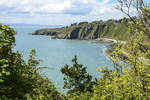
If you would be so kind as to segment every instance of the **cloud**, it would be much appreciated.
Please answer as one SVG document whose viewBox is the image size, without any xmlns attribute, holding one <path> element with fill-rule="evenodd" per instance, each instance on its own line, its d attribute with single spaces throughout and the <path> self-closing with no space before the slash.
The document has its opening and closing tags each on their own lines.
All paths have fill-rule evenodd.
<svg viewBox="0 0 150 100">
<path fill-rule="evenodd" d="M 91 6 L 88 0 L 78 1 L 80 0 L 73 0 L 70 2 L 70 6 L 63 10 L 62 13 L 66 14 L 77 15 L 85 15 L 90 13 L 93 9 L 92 4 Z"/>
<path fill-rule="evenodd" d="M 41 21 L 40 23 L 46 23 L 48 19 L 52 21 L 50 22 L 58 22 L 55 20 L 59 20 L 62 23 L 67 23 L 62 21 L 71 21 L 68 23 L 75 21 L 81 21 L 86 20 L 88 21 L 92 19 L 93 20 L 95 20 L 99 18 L 103 19 L 112 18 L 118 13 L 114 8 L 114 5 L 116 4 L 112 4 L 110 0 L 1 0 L 0 3 L 0 21 L 6 21 L 6 17 L 8 22 L 15 19 L 16 22 L 18 18 L 18 22 L 26 20 L 26 21 L 28 20 L 32 22 L 39 22 L 39 20 L 43 20 L 43 22 Z M 45 19 L 44 21 L 42 18 L 43 16 Z M 92 17 L 93 15 L 94 17 L 94 18 Z"/>
<path fill-rule="evenodd" d="M 22 13 L 26 12 L 31 13 L 47 14 L 54 13 L 64 14 L 81 15 L 90 14 L 92 12 L 96 11 L 98 13 L 104 13 L 105 11 L 109 11 L 109 9 L 110 7 L 106 5 L 109 5 L 109 0 L 104 0 L 100 2 L 99 2 L 96 0 L 37 0 L 18 0 L 1 0 L 0 5 L 0 6 L 5 6 L 2 8 L 6 8 L 5 10 L 5 12 L 13 11 L 14 13 L 16 9 L 16 13 Z M 9 11 L 7 8 L 13 8 L 12 10 L 9 9 Z M 0 8 L 1 10 L 1 7 Z M 97 11 L 98 10 L 100 11 Z"/>
</svg>

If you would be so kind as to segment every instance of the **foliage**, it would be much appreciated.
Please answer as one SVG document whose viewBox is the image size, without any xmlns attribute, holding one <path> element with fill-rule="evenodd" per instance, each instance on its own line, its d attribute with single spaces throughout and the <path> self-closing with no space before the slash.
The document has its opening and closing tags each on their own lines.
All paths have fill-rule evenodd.
<svg viewBox="0 0 150 100">
<path fill-rule="evenodd" d="M 80 65 L 77 61 L 77 57 L 76 56 L 72 59 L 73 65 L 69 67 L 67 64 L 63 67 L 61 69 L 62 74 L 64 74 L 64 88 L 65 88 L 69 89 L 66 95 L 67 97 L 67 99 L 72 100 L 86 100 L 90 99 L 90 98 L 92 95 L 93 90 L 93 86 L 96 85 L 96 80 L 94 81 L 92 81 L 92 77 L 88 72 L 87 74 L 86 68 L 88 67 L 84 67 L 81 63 Z"/>
<path fill-rule="evenodd" d="M 0 89 L 0 100 L 55 100 L 59 99 L 59 100 L 63 99 L 63 96 L 58 92 L 57 91 L 54 85 L 46 78 L 40 75 L 38 71 L 37 65 L 39 64 L 39 60 L 36 60 L 34 56 L 35 56 L 35 51 L 33 48 L 31 51 L 30 56 L 27 63 L 22 59 L 22 55 L 17 51 L 18 52 L 14 52 L 12 49 L 15 44 L 15 40 L 14 36 L 16 32 L 11 28 L 7 25 L 1 25 L 0 23 Z"/>
<path fill-rule="evenodd" d="M 67 99 L 70 100 L 90 100 L 90 99 L 92 96 L 93 95 L 92 92 L 86 91 L 83 92 L 79 91 L 71 91 L 71 92 L 66 94 Z"/>
<path fill-rule="evenodd" d="M 82 64 L 78 64 L 76 55 L 72 60 L 73 64 L 70 68 L 67 64 L 63 67 L 61 69 L 62 74 L 64 74 L 64 88 L 67 88 L 71 90 L 69 91 L 82 91 L 80 92 L 87 91 L 91 91 L 92 89 L 92 84 L 94 84 L 94 82 L 92 82 L 92 77 L 88 72 L 87 74 L 86 68 L 88 67 L 83 67 L 83 65 Z"/>
<path fill-rule="evenodd" d="M 103 76 L 99 81 L 97 86 L 95 86 L 94 91 L 94 95 L 92 98 L 93 100 L 110 99 L 115 99 L 136 100 L 146 100 L 150 99 L 150 51 L 149 53 L 150 47 L 150 15 L 150 7 L 146 5 L 143 1 L 144 0 L 118 0 L 120 4 L 120 6 L 118 6 L 118 10 L 119 9 L 128 16 L 129 16 L 130 20 L 128 24 L 130 32 L 130 37 L 126 44 L 118 43 L 115 49 L 112 54 L 112 58 L 111 58 L 113 62 L 115 70 L 108 70 L 107 68 L 101 69 L 99 70 L 102 72 Z M 133 7 L 137 10 L 138 14 L 137 18 L 134 18 L 130 16 L 130 11 L 131 7 Z M 122 55 L 126 56 L 125 62 L 129 65 L 125 65 L 119 61 L 123 58 Z M 126 8 L 125 10 L 123 9 Z"/>
<path fill-rule="evenodd" d="M 144 0 L 118 0 L 120 4 L 120 6 L 118 6 L 119 11 L 120 10 L 128 16 L 129 16 L 130 20 L 126 21 L 126 19 L 122 20 L 127 22 L 130 33 L 130 36 L 126 42 L 127 43 L 122 43 L 118 41 L 118 43 L 114 45 L 113 46 L 113 51 L 110 58 L 111 59 L 113 64 L 114 64 L 114 70 L 108 70 L 108 67 L 101 68 L 97 69 L 102 73 L 102 77 L 98 80 L 97 84 L 92 87 L 94 87 L 92 93 L 87 91 L 71 91 L 71 94 L 68 94 L 69 99 L 76 100 L 149 100 L 150 98 L 150 8 L 147 4 L 142 1 Z M 131 8 L 135 8 L 137 11 L 138 15 L 135 17 L 131 17 L 130 10 Z M 70 70 L 69 69 L 67 64 L 65 71 L 66 69 L 68 71 L 65 73 L 71 73 L 65 75 L 68 76 L 66 79 L 67 80 L 70 78 L 72 71 Z M 109 19 L 108 24 L 110 24 L 114 21 L 110 20 Z M 67 81 L 69 85 L 72 81 Z M 120 61 L 124 59 L 124 62 Z M 76 73 L 77 74 L 80 72 Z"/>
<path fill-rule="evenodd" d="M 12 53 L 11 49 L 14 45 L 15 40 L 13 36 L 15 33 L 15 31 L 7 26 L 7 25 L 4 26 L 0 24 L 0 83 L 4 82 L 5 77 L 6 78 L 5 76 L 8 76 L 10 73 L 8 69 L 9 66 L 11 66 L 11 62 L 8 60 L 12 57 L 9 55 L 12 55 Z M 9 34 L 6 34 L 7 33 Z"/>
</svg>

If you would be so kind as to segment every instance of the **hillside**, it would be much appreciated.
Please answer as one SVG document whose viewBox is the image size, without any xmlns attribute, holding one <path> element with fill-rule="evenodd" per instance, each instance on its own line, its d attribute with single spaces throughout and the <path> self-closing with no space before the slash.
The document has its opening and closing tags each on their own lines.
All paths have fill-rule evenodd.
<svg viewBox="0 0 150 100">
<path fill-rule="evenodd" d="M 43 29 L 37 30 L 31 34 L 35 35 L 49 35 L 53 37 L 51 38 L 68 39 L 80 39 L 82 40 L 87 39 L 91 39 L 106 38 L 110 38 L 115 39 L 124 40 L 126 39 L 128 35 L 128 31 L 127 24 L 128 19 L 124 18 L 125 19 L 116 20 L 100 21 L 95 21 L 90 23 L 86 22 L 80 22 L 79 24 L 75 23 L 65 27 L 59 28 L 55 28 Z"/>
</svg>

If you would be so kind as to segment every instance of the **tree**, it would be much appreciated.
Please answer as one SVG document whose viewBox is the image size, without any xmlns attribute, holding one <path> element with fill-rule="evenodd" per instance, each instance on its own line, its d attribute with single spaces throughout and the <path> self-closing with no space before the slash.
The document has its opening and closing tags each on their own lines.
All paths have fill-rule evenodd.
<svg viewBox="0 0 150 100">
<path fill-rule="evenodd" d="M 72 60 L 73 64 L 70 68 L 67 64 L 63 67 L 61 69 L 62 74 L 64 74 L 64 88 L 67 88 L 71 90 L 71 89 L 76 90 L 83 92 L 83 91 L 87 91 L 91 90 L 92 86 L 92 84 L 95 82 L 92 82 L 92 76 L 86 71 L 87 67 L 83 67 L 83 66 L 82 64 L 78 64 L 76 55 Z"/>
<path fill-rule="evenodd" d="M 130 18 L 130 20 L 128 23 L 128 27 L 130 31 L 130 35 L 128 41 L 127 39 L 126 44 L 118 43 L 116 47 L 112 53 L 111 56 L 114 66 L 115 70 L 108 70 L 107 68 L 101 69 L 100 70 L 102 73 L 102 78 L 98 81 L 98 85 L 94 87 L 94 95 L 92 99 L 94 100 L 109 99 L 113 99 L 138 100 L 146 100 L 150 99 L 150 9 L 149 5 L 142 0 L 118 0 L 120 4 L 120 5 L 116 8 L 120 10 Z M 137 13 L 136 18 L 131 16 L 131 9 L 136 11 Z M 127 64 L 122 63 L 119 61 L 125 58 L 124 60 Z"/>
<path fill-rule="evenodd" d="M 25 62 L 22 57 L 21 53 L 13 51 L 12 48 L 14 47 L 15 43 L 15 38 L 14 36 L 16 32 L 11 28 L 7 25 L 1 25 L 0 23 L 0 100 L 55 100 L 59 99 L 59 100 L 63 99 L 63 98 L 60 93 L 56 90 L 55 86 L 46 78 L 39 74 L 39 70 L 40 68 L 36 66 L 39 64 L 39 60 L 36 60 L 35 57 L 35 51 L 33 48 L 31 51 L 30 56 L 28 60 L 28 62 Z"/>
</svg>

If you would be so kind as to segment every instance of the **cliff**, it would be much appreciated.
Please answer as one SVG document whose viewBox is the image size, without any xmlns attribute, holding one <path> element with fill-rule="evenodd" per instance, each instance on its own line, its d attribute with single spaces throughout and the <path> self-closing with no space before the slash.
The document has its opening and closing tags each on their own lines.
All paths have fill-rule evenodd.
<svg viewBox="0 0 150 100">
<path fill-rule="evenodd" d="M 70 26 L 60 28 L 56 28 L 42 29 L 36 31 L 31 34 L 35 35 L 49 35 L 53 37 L 53 38 L 66 39 L 91 39 L 106 38 L 110 38 L 115 39 L 124 40 L 126 39 L 128 35 L 128 31 L 127 24 L 128 19 L 124 18 L 125 19 L 116 20 L 100 21 L 95 21 L 90 23 L 86 22 L 80 22 L 79 24 L 75 23 L 70 25 Z"/>
</svg>

